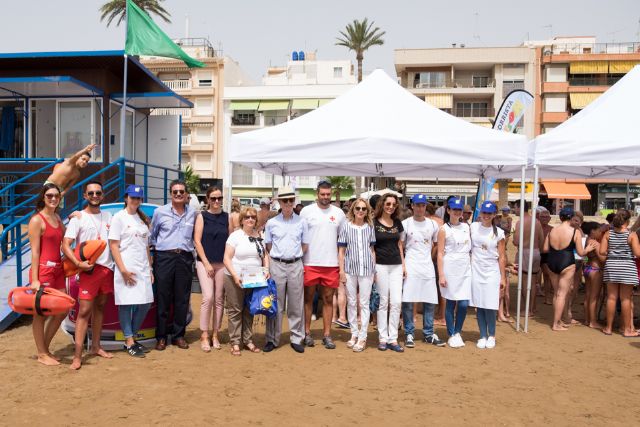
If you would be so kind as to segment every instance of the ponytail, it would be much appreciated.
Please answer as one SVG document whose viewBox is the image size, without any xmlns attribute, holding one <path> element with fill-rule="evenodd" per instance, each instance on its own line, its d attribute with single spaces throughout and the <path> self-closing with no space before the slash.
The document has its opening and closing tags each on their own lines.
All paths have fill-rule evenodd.
<svg viewBox="0 0 640 427">
<path fill-rule="evenodd" d="M 137 213 L 141 220 L 148 226 L 150 225 L 150 219 L 139 207 L 137 209 Z"/>
</svg>

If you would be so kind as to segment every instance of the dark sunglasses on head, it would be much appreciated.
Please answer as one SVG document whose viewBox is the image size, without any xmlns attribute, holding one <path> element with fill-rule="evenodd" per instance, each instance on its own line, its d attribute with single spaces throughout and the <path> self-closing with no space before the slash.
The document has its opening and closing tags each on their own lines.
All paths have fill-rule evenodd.
<svg viewBox="0 0 640 427">
<path fill-rule="evenodd" d="M 185 194 L 186 192 L 186 190 L 172 190 L 172 194 L 175 195 Z"/>
<path fill-rule="evenodd" d="M 295 198 L 287 198 L 283 199 L 280 199 L 280 202 L 283 203 L 292 203 L 292 205 L 295 201 Z"/>
<path fill-rule="evenodd" d="M 368 211 L 368 208 L 367 207 L 363 207 L 358 206 L 354 207 L 354 210 L 357 211 L 364 211 L 364 212 Z"/>
<path fill-rule="evenodd" d="M 59 199 L 61 197 L 60 194 L 52 193 L 46 193 L 45 196 L 48 199 L 55 199 L 53 198 Z"/>
<path fill-rule="evenodd" d="M 223 197 L 221 196 L 217 197 L 209 197 L 209 200 L 213 202 L 221 202 L 223 199 Z"/>
<path fill-rule="evenodd" d="M 99 197 L 103 195 L 103 192 L 101 191 L 88 191 L 87 194 L 90 197 L 95 197 L 93 196 Z"/>
<path fill-rule="evenodd" d="M 257 220 L 257 216 L 253 215 L 247 215 L 243 218 L 246 219 Z"/>
<path fill-rule="evenodd" d="M 327 185 L 331 187 L 332 185 L 329 181 L 325 180 L 322 180 L 317 183 L 317 189 L 321 188 L 319 187 L 321 186 L 325 186 Z"/>
</svg>

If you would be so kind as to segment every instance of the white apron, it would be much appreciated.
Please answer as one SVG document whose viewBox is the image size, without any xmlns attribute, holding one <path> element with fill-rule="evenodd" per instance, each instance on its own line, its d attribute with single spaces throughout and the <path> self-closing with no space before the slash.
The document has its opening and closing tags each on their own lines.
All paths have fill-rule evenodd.
<svg viewBox="0 0 640 427">
<path fill-rule="evenodd" d="M 447 282 L 447 287 L 440 287 L 441 293 L 443 297 L 449 300 L 471 300 L 471 278 L 470 255 L 471 245 L 469 227 L 467 224 L 460 224 L 452 226 L 446 224 L 442 226 L 446 232 L 445 251 L 443 262 L 444 276 Z"/>
<path fill-rule="evenodd" d="M 425 219 L 425 221 L 417 222 L 412 218 L 408 218 L 403 221 L 403 225 L 405 236 L 405 263 L 407 274 L 403 284 L 403 289 L 402 302 L 422 302 L 438 304 L 438 297 L 435 276 L 435 270 L 431 254 L 433 244 L 437 239 L 438 225 L 432 219 Z"/>
<path fill-rule="evenodd" d="M 116 305 L 131 305 L 144 304 L 154 302 L 151 278 L 151 271 L 148 259 L 147 249 L 150 231 L 137 215 L 129 215 L 123 210 L 115 215 L 111 225 L 116 221 L 121 221 L 120 242 L 119 246 L 122 260 L 128 271 L 135 273 L 136 284 L 131 286 L 126 284 L 118 267 L 114 268 L 114 297 Z"/>
<path fill-rule="evenodd" d="M 504 231 L 499 228 L 496 229 L 497 235 L 494 232 L 493 227 L 484 227 L 478 222 L 471 224 L 472 253 L 471 262 L 472 275 L 471 286 L 472 296 L 470 304 L 475 307 L 494 310 L 498 310 L 499 304 L 499 296 L 501 275 L 500 272 L 498 258 L 498 243 L 504 239 Z"/>
</svg>

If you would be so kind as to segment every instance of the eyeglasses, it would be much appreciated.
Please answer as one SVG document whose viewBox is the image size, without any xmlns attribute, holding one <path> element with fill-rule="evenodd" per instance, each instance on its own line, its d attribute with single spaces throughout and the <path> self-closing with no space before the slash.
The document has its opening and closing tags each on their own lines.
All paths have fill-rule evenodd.
<svg viewBox="0 0 640 427">
<path fill-rule="evenodd" d="M 355 209 L 354 210 L 359 212 L 360 211 L 364 211 L 364 212 L 368 211 L 368 208 L 367 207 L 363 207 L 357 206 L 353 208 Z"/>
<path fill-rule="evenodd" d="M 246 220 L 249 219 L 253 220 L 257 220 L 257 216 L 253 215 L 247 215 L 243 218 Z"/>
<path fill-rule="evenodd" d="M 185 194 L 186 192 L 186 190 L 172 190 L 172 194 L 174 195 L 178 195 Z"/>
<path fill-rule="evenodd" d="M 52 193 L 46 193 L 45 195 L 47 199 L 59 199 L 61 197 L 60 194 Z"/>
<path fill-rule="evenodd" d="M 103 192 L 101 191 L 88 191 L 87 194 L 90 197 L 99 197 L 103 195 Z"/>
<path fill-rule="evenodd" d="M 287 198 L 283 199 L 280 199 L 280 202 L 283 203 L 289 203 L 293 204 L 295 202 L 295 198 Z"/>
<path fill-rule="evenodd" d="M 209 200 L 213 202 L 220 202 L 224 199 L 223 198 L 222 196 L 218 197 L 209 197 Z"/>
</svg>

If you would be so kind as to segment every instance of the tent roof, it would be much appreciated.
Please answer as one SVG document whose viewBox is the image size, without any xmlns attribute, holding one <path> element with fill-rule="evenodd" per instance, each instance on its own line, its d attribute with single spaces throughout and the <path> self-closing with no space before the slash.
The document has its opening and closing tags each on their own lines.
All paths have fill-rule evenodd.
<svg viewBox="0 0 640 427">
<path fill-rule="evenodd" d="M 637 112 L 637 100 L 640 93 L 640 66 L 636 66 L 619 81 L 581 111 L 551 131 L 536 138 L 531 148 L 530 160 L 540 167 L 539 176 L 571 178 L 578 177 L 627 178 L 640 175 L 640 123 Z"/>
<path fill-rule="evenodd" d="M 500 132 L 478 126 L 441 111 L 409 93 L 381 70 L 376 70 L 361 83 L 330 103 L 300 117 L 280 125 L 231 136 L 229 147 L 230 161 L 277 174 L 299 175 L 416 176 L 435 175 L 442 177 L 477 177 L 482 173 L 492 176 L 519 176 L 520 166 L 526 164 L 527 141 L 525 136 Z"/>
</svg>

